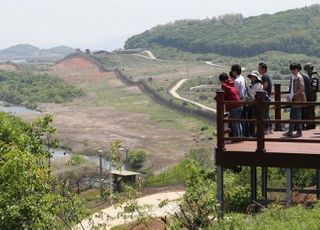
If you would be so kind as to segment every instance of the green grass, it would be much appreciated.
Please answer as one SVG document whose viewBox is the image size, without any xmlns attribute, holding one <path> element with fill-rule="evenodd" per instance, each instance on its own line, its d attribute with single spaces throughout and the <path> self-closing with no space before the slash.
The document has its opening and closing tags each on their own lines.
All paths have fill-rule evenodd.
<svg viewBox="0 0 320 230">
<path fill-rule="evenodd" d="M 95 106 L 109 106 L 121 111 L 136 113 L 140 113 L 146 115 L 150 118 L 152 122 L 157 123 L 159 126 L 172 128 L 185 129 L 191 131 L 198 131 L 201 127 L 206 126 L 211 127 L 207 131 L 208 135 L 212 134 L 214 126 L 205 121 L 195 118 L 191 116 L 182 114 L 172 110 L 164 107 L 158 104 L 148 97 L 139 91 L 131 90 L 125 86 L 121 84 L 115 86 L 115 85 L 111 82 L 115 80 L 111 78 L 105 81 L 102 81 L 98 84 L 95 83 L 89 84 L 85 90 L 86 93 L 94 92 L 97 96 L 97 100 L 94 100 Z"/>
<path fill-rule="evenodd" d="M 79 196 L 80 200 L 81 198 L 81 203 L 83 207 L 86 211 L 86 216 L 88 216 L 92 215 L 92 214 L 110 206 L 110 203 L 105 199 L 100 196 L 100 189 L 96 189 L 94 188 L 80 193 Z"/>
<path fill-rule="evenodd" d="M 314 230 L 319 229 L 320 223 L 319 212 L 320 214 L 319 205 L 317 205 L 316 208 L 311 209 L 307 209 L 301 206 L 286 209 L 275 207 L 266 209 L 263 213 L 254 216 L 239 214 L 234 214 L 230 215 L 224 220 L 219 223 L 213 224 L 210 229 L 238 229 L 259 230 L 276 229 L 280 230 L 291 229 L 295 230 L 306 229 Z"/>
</svg>

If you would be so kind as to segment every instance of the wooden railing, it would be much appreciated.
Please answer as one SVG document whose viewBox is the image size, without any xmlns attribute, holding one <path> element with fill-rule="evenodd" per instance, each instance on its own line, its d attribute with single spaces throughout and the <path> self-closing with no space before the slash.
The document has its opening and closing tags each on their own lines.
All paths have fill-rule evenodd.
<svg viewBox="0 0 320 230">
<path fill-rule="evenodd" d="M 217 144 L 216 149 L 219 151 L 225 151 L 225 140 L 238 141 L 257 141 L 257 152 L 265 152 L 265 142 L 290 142 L 313 143 L 320 143 L 320 139 L 286 138 L 287 137 L 279 138 L 265 138 L 265 124 L 266 122 L 275 124 L 275 131 L 281 131 L 281 124 L 287 124 L 296 123 L 300 124 L 311 123 L 320 124 L 320 120 L 299 120 L 281 119 L 281 112 L 282 108 L 290 107 L 293 105 L 302 105 L 306 106 L 309 105 L 319 106 L 320 104 L 319 102 L 287 102 L 281 101 L 281 95 L 290 93 L 288 91 L 281 92 L 281 84 L 275 84 L 274 100 L 270 101 L 265 100 L 266 96 L 266 92 L 264 91 L 257 92 L 256 99 L 255 101 L 245 102 L 224 101 L 224 91 L 217 91 L 216 101 L 217 105 L 216 107 L 217 111 Z M 224 123 L 236 122 L 251 123 L 255 123 L 257 128 L 256 137 L 225 137 L 226 132 Z M 256 105 L 255 116 L 257 117 L 254 119 L 235 119 L 225 118 L 224 113 L 224 109 L 225 105 L 237 105 L 241 106 L 246 105 Z M 275 110 L 275 119 L 265 119 L 264 109 L 268 105 L 274 105 L 273 109 Z"/>
</svg>

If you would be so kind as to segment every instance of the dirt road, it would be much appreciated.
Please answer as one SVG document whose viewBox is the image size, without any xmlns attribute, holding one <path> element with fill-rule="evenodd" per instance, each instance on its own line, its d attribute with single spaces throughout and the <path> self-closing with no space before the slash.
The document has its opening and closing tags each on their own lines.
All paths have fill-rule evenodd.
<svg viewBox="0 0 320 230">
<path fill-rule="evenodd" d="M 144 212 L 147 216 L 154 217 L 158 217 L 173 214 L 178 211 L 178 206 L 176 201 L 183 197 L 184 191 L 175 192 L 161 193 L 151 195 L 143 197 L 137 199 L 137 204 L 142 207 L 140 212 Z M 94 214 L 90 218 L 86 219 L 81 222 L 82 226 L 86 229 L 109 229 L 115 226 L 120 225 L 131 222 L 137 219 L 139 216 L 138 212 L 133 213 L 132 217 L 127 214 L 128 217 L 121 216 L 124 210 L 118 207 L 112 206 Z M 162 201 L 169 202 L 164 207 L 160 208 L 159 205 Z M 74 227 L 74 230 L 82 230 L 81 224 Z"/>
<path fill-rule="evenodd" d="M 154 60 L 159 60 L 160 62 L 160 59 L 158 59 L 153 55 L 154 54 L 150 51 L 147 50 L 142 52 L 147 53 L 148 56 L 143 55 L 139 54 L 133 54 L 133 55 L 149 59 Z"/>
</svg>

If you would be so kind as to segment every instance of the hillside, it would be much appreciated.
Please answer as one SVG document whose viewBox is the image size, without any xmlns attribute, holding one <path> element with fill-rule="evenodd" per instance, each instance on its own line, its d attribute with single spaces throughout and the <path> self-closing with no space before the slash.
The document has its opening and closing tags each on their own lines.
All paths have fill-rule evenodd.
<svg viewBox="0 0 320 230">
<path fill-rule="evenodd" d="M 240 14 L 229 14 L 210 19 L 198 20 L 182 20 L 164 25 L 157 26 L 138 35 L 133 36 L 126 41 L 125 45 L 125 49 L 142 48 L 150 49 L 160 47 L 170 47 L 185 51 L 196 53 L 214 53 L 228 56 L 243 57 L 254 56 L 269 51 L 279 51 L 289 53 L 298 53 L 320 57 L 320 35 L 319 31 L 320 25 L 320 4 L 307 7 L 280 12 L 271 15 L 265 14 L 258 16 L 245 18 Z"/>
<path fill-rule="evenodd" d="M 29 56 L 33 55 L 37 52 L 40 52 L 40 49 L 37 47 L 27 44 L 17 44 L 19 45 L 12 46 L 2 50 L 0 50 L 0 55 L 14 55 Z"/>
<path fill-rule="evenodd" d="M 90 73 L 91 72 L 105 72 L 112 71 L 106 67 L 101 63 L 99 59 L 95 58 L 95 57 L 82 52 L 75 52 L 68 55 L 61 60 L 58 61 L 53 67 L 53 69 L 59 72 L 71 72 L 78 73 L 79 71 L 84 72 Z"/>
<path fill-rule="evenodd" d="M 66 46 L 56 46 L 58 47 L 54 47 L 46 50 L 48 52 L 57 54 L 66 55 L 73 53 L 75 50 L 73 48 Z"/>
<path fill-rule="evenodd" d="M 1 60 L 5 60 L 26 59 L 32 59 L 36 58 L 57 60 L 69 54 L 73 53 L 76 50 L 72 48 L 67 46 L 59 46 L 48 49 L 41 49 L 35 46 L 28 44 L 19 44 L 7 48 L 5 49 L 0 50 L 0 58 Z"/>
</svg>

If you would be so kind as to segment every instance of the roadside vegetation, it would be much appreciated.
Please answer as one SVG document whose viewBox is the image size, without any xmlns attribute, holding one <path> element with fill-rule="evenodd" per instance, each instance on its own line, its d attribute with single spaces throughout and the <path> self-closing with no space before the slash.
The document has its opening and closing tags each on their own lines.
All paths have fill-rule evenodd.
<svg viewBox="0 0 320 230">
<path fill-rule="evenodd" d="M 83 216 L 83 212 L 80 206 L 80 200 L 69 187 L 67 183 L 58 180 L 50 174 L 50 169 L 48 163 L 49 152 L 45 148 L 42 142 L 42 137 L 36 126 L 32 126 L 15 117 L 0 113 L 0 194 L 0 223 L 1 229 L 61 229 L 61 226 L 68 228 L 79 221 Z M 44 126 L 39 128 L 43 130 Z M 46 128 L 50 129 L 50 125 Z"/>
<path fill-rule="evenodd" d="M 8 72 L 4 71 L 0 71 L 0 99 L 14 104 L 23 105 L 29 108 L 34 109 L 36 108 L 38 103 L 46 102 L 51 103 L 62 103 L 70 101 L 75 98 L 83 95 L 83 91 L 79 90 L 63 81 L 63 80 L 56 77 L 45 74 L 19 73 Z"/>
<path fill-rule="evenodd" d="M 275 202 L 266 209 L 250 204 L 250 171 L 248 167 L 229 169 L 225 170 L 225 207 L 226 211 L 224 220 L 217 222 L 218 210 L 218 205 L 216 199 L 216 188 L 214 164 L 210 151 L 203 149 L 193 149 L 187 154 L 185 159 L 175 166 L 169 168 L 163 172 L 157 175 L 153 175 L 147 178 L 142 186 L 173 186 L 179 184 L 185 186 L 186 190 L 181 202 L 179 202 L 179 209 L 174 215 L 163 217 L 159 221 L 169 229 L 272 229 L 276 228 L 281 229 L 317 229 L 319 225 L 319 204 L 313 203 L 310 207 L 310 203 L 296 203 L 292 208 L 286 208 L 282 201 L 286 197 L 282 194 L 269 194 Z M 295 186 L 300 187 L 307 187 L 315 183 L 314 172 L 311 170 L 295 170 Z M 285 187 L 285 179 L 284 170 L 276 168 L 269 168 L 270 187 Z M 136 226 L 147 226 L 155 221 L 146 213 L 138 222 L 120 226 L 112 229 L 130 229 Z M 253 212 L 257 207 L 258 213 Z M 258 181 L 262 180 L 258 176 Z M 296 202 L 301 201 L 293 199 Z M 262 174 L 258 171 L 258 175 Z"/>
</svg>

